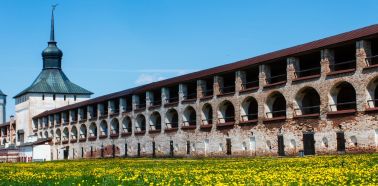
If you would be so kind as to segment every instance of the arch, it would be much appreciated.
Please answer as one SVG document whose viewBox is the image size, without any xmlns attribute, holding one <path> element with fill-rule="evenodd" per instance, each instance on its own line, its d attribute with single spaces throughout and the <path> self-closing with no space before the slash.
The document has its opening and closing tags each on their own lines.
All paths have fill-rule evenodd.
<svg viewBox="0 0 378 186">
<path fill-rule="evenodd" d="M 56 141 L 59 141 L 57 142 L 61 141 L 61 130 L 58 128 L 55 133 L 56 133 Z"/>
<path fill-rule="evenodd" d="M 159 112 L 156 111 L 152 113 L 150 117 L 149 123 L 150 127 L 150 130 L 161 130 L 161 116 Z"/>
<path fill-rule="evenodd" d="M 54 130 L 50 130 L 49 137 L 50 138 L 52 139 L 54 136 Z"/>
<path fill-rule="evenodd" d="M 185 126 L 196 126 L 196 122 L 197 116 L 196 118 L 196 113 L 195 109 L 191 106 L 187 106 L 184 111 L 183 116 L 183 122 Z"/>
<path fill-rule="evenodd" d="M 378 107 L 378 77 L 375 77 L 369 82 L 366 88 L 367 95 L 366 98 L 367 103 L 369 108 L 373 108 Z"/>
<path fill-rule="evenodd" d="M 44 138 L 46 138 L 46 140 L 49 136 L 48 131 L 45 131 L 44 134 Z"/>
<path fill-rule="evenodd" d="M 253 97 L 248 97 L 246 98 L 245 98 L 241 105 L 241 115 L 242 121 L 247 121 L 256 120 L 258 116 L 258 105 L 257 100 Z"/>
<path fill-rule="evenodd" d="M 128 133 L 132 132 L 132 125 L 131 118 L 127 116 L 127 117 L 124 118 L 122 122 L 122 133 Z"/>
<path fill-rule="evenodd" d="M 69 140 L 69 131 L 67 127 L 65 127 L 63 131 L 63 136 L 62 134 L 63 140 L 64 141 Z"/>
<path fill-rule="evenodd" d="M 356 92 L 353 86 L 349 83 L 345 81 L 338 83 L 334 85 L 330 92 L 329 97 L 330 107 L 331 111 L 336 111 L 345 110 L 356 109 Z"/>
<path fill-rule="evenodd" d="M 87 137 L 87 128 L 85 124 L 82 124 L 80 127 L 80 136 L 79 134 L 80 139 L 86 139 Z"/>
<path fill-rule="evenodd" d="M 107 136 L 108 134 L 108 125 L 106 121 L 104 119 L 102 122 L 101 120 L 100 127 L 100 136 Z"/>
<path fill-rule="evenodd" d="M 314 88 L 310 87 L 307 87 L 303 88 L 299 91 L 298 92 L 295 97 L 295 107 L 296 107 L 295 111 L 295 115 L 301 115 L 316 114 L 320 113 L 320 97 L 318 93 Z"/>
<path fill-rule="evenodd" d="M 71 129 L 71 140 L 76 140 L 78 137 L 78 132 L 76 126 L 73 126 Z"/>
<path fill-rule="evenodd" d="M 89 134 L 90 136 L 88 137 L 95 137 L 93 138 L 97 137 L 97 127 L 96 122 L 95 124 L 94 122 L 90 124 L 89 130 Z"/>
<path fill-rule="evenodd" d="M 235 110 L 233 105 L 230 101 L 226 100 L 219 104 L 218 111 L 218 119 L 219 123 L 235 122 Z"/>
<path fill-rule="evenodd" d="M 178 112 L 174 109 L 169 109 L 166 114 L 166 120 L 165 122 L 168 129 L 171 128 L 178 128 Z"/>
<path fill-rule="evenodd" d="M 111 134 L 114 135 L 118 135 L 119 133 L 119 120 L 116 118 L 114 118 L 111 122 Z"/>
<path fill-rule="evenodd" d="M 146 131 L 146 120 L 144 115 L 143 114 L 139 114 L 136 119 L 136 123 L 135 128 L 137 132 L 142 132 Z"/>
<path fill-rule="evenodd" d="M 204 125 L 209 125 L 207 124 L 211 125 L 213 121 L 213 110 L 211 104 L 207 103 L 202 107 L 201 118 L 203 126 Z"/>
<path fill-rule="evenodd" d="M 266 116 L 267 118 L 286 117 L 286 100 L 284 96 L 279 92 L 272 92 L 267 98 L 265 106 L 266 112 Z"/>
</svg>

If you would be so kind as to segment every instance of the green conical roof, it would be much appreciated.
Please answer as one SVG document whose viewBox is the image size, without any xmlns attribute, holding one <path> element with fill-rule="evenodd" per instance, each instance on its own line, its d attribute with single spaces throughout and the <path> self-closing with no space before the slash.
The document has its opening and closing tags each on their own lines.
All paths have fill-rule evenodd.
<svg viewBox="0 0 378 186">
<path fill-rule="evenodd" d="M 39 75 L 36 80 L 32 83 L 32 85 L 15 96 L 15 98 L 23 95 L 29 93 L 42 93 L 63 94 L 83 94 L 88 95 L 93 94 L 93 93 L 71 82 L 67 77 L 62 70 L 56 69 L 44 69 Z"/>
</svg>

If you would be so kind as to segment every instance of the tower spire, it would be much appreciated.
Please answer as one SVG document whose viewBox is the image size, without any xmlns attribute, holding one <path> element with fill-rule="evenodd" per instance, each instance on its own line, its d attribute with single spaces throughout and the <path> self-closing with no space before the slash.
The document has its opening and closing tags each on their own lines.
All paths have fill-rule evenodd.
<svg viewBox="0 0 378 186">
<path fill-rule="evenodd" d="M 52 5 L 51 20 L 51 24 L 50 39 L 48 42 L 48 47 L 42 52 L 43 62 L 43 69 L 61 69 L 61 61 L 63 54 L 61 50 L 57 47 L 57 42 L 55 41 L 54 22 L 54 12 L 57 5 L 56 3 L 56 5 Z"/>
<path fill-rule="evenodd" d="M 58 4 L 54 4 L 56 5 L 52 5 L 52 9 L 51 20 L 51 30 L 50 37 L 50 41 L 54 42 L 55 40 L 54 25 L 54 13 L 55 9 Z"/>
</svg>

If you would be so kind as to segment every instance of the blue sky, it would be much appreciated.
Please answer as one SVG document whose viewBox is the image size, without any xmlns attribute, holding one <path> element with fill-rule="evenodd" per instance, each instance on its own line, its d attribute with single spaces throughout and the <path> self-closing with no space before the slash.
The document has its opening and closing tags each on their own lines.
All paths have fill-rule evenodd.
<svg viewBox="0 0 378 186">
<path fill-rule="evenodd" d="M 324 0 L 311 1 L 295 0 L 279 1 L 267 0 L 263 1 L 241 0 L 132 0 L 56 0 L 52 1 L 2 0 L 0 4 L 0 89 L 8 95 L 7 116 L 14 114 L 14 101 L 12 97 L 31 84 L 41 70 L 42 64 L 41 51 L 46 47 L 49 35 L 51 4 L 59 3 L 56 12 L 56 39 L 63 52 L 63 69 L 72 81 L 95 93 L 94 97 L 146 83 L 171 77 L 236 61 L 332 35 L 373 24 L 378 23 L 378 1 Z"/>
</svg>

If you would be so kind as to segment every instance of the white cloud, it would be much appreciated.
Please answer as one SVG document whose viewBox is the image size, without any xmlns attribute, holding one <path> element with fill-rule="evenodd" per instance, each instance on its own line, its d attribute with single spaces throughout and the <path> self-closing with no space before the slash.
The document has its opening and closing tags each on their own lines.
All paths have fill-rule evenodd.
<svg viewBox="0 0 378 186">
<path fill-rule="evenodd" d="M 136 86 L 137 85 L 141 85 L 153 82 L 159 81 L 165 79 L 165 77 L 163 77 L 158 74 L 150 74 L 142 73 L 142 75 L 141 73 L 135 81 Z"/>
</svg>

